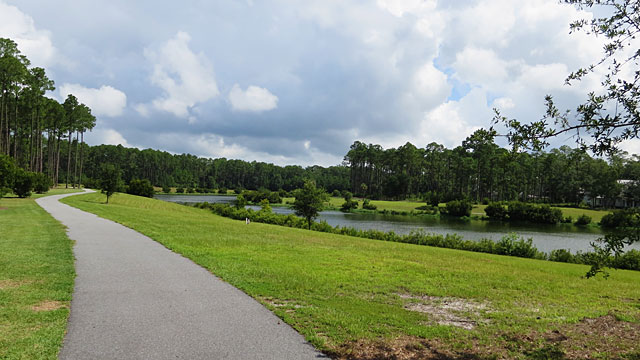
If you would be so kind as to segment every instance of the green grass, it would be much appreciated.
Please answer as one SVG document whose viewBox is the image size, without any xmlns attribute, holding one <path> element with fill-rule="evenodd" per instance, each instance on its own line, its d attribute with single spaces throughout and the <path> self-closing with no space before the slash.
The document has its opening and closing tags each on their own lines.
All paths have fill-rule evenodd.
<svg viewBox="0 0 640 360">
<path fill-rule="evenodd" d="M 67 197 L 63 202 L 118 222 L 141 232 L 208 269 L 213 273 L 262 302 L 314 344 L 324 350 L 334 351 L 350 341 L 365 339 L 391 339 L 406 336 L 424 338 L 437 338 L 452 347 L 471 348 L 474 343 L 490 344 L 502 341 L 510 335 L 547 330 L 588 317 L 596 317 L 612 312 L 627 319 L 640 320 L 640 272 L 615 271 L 609 279 L 583 279 L 587 266 L 549 262 L 370 240 L 255 223 L 249 225 L 214 215 L 208 211 L 155 200 L 121 194 L 114 195 L 107 206 L 102 193 Z M 435 324 L 431 315 L 406 310 L 404 306 L 419 300 L 403 298 L 401 294 L 454 297 L 487 304 L 487 309 L 465 315 L 479 321 L 477 329 L 469 330 Z"/>
<path fill-rule="evenodd" d="M 377 210 L 387 210 L 404 211 L 409 212 L 416 209 L 416 207 L 424 206 L 426 204 L 424 202 L 410 201 L 398 201 L 376 200 L 370 200 L 370 203 L 377 206 Z M 340 208 L 344 202 L 344 198 L 340 197 L 330 197 L 329 204 L 332 208 Z M 362 206 L 362 198 L 354 198 L 354 200 L 357 200 L 359 204 L 359 208 L 363 207 Z"/>
<path fill-rule="evenodd" d="M 71 241 L 67 238 L 63 226 L 55 220 L 31 199 L 8 198 L 0 200 L 0 359 L 56 359 L 65 332 L 74 280 L 75 275 Z"/>
</svg>

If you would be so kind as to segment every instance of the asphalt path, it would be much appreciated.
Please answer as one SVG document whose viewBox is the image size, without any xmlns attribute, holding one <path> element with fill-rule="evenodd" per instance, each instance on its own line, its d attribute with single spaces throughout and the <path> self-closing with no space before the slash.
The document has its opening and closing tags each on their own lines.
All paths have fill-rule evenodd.
<svg viewBox="0 0 640 360">
<path fill-rule="evenodd" d="M 68 228 L 68 236 L 75 241 L 74 250 L 77 274 L 67 332 L 59 359 L 317 359 L 325 357 L 308 344 L 301 335 L 248 295 L 226 283 L 186 258 L 172 252 L 153 240 L 127 227 L 60 203 L 59 199 L 73 194 L 46 196 L 35 201 Z"/>
</svg>

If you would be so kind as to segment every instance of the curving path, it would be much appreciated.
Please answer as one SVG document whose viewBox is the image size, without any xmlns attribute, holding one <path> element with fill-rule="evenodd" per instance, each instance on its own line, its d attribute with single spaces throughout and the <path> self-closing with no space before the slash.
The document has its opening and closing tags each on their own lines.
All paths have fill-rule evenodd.
<svg viewBox="0 0 640 360">
<path fill-rule="evenodd" d="M 203 268 L 145 236 L 121 225 L 60 203 L 59 199 L 73 194 L 37 198 L 37 203 L 68 228 L 68 236 L 76 242 L 74 248 L 77 274 L 67 333 L 59 359 L 316 359 L 325 357 L 305 341 L 302 336 L 249 296 L 214 276 Z"/>
</svg>

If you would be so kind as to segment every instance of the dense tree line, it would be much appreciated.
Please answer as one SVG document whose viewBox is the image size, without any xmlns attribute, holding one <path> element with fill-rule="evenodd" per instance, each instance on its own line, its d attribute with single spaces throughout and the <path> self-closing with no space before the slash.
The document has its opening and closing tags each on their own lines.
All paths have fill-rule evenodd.
<svg viewBox="0 0 640 360">
<path fill-rule="evenodd" d="M 122 178 L 127 183 L 134 179 L 146 179 L 156 186 L 209 189 L 250 189 L 255 190 L 263 188 L 273 191 L 282 190 L 291 191 L 302 187 L 306 179 L 312 179 L 318 186 L 330 191 L 337 190 L 341 191 L 349 188 L 349 169 L 343 166 L 334 166 L 330 167 L 312 166 L 304 168 L 300 166 L 280 166 L 268 163 L 252 161 L 234 160 L 224 158 L 212 159 L 186 154 L 173 155 L 167 152 L 149 149 L 142 150 L 111 145 L 98 145 L 85 148 L 85 182 L 100 178 L 101 164 L 108 163 L 116 164 L 122 172 Z"/>
<path fill-rule="evenodd" d="M 83 153 L 84 133 L 95 126 L 95 118 L 87 106 L 78 102 L 77 98 L 70 93 L 62 104 L 56 100 L 45 96 L 46 92 L 54 90 L 54 81 L 48 78 L 44 69 L 39 67 L 30 67 L 30 61 L 22 54 L 13 40 L 0 37 L 0 154 L 10 157 L 19 168 L 29 172 L 44 174 L 54 183 L 61 181 L 60 168 L 65 169 L 64 182 L 77 185 L 82 177 L 83 167 Z"/>
<path fill-rule="evenodd" d="M 461 199 L 478 202 L 518 200 L 528 202 L 540 202 L 580 204 L 588 194 L 591 199 L 600 199 L 602 205 L 611 207 L 624 190 L 624 196 L 630 199 L 640 199 L 640 192 L 636 183 L 632 182 L 625 187 L 617 181 L 621 179 L 639 181 L 640 177 L 640 158 L 635 155 L 630 157 L 623 153 L 610 156 L 607 160 L 591 157 L 586 151 L 565 146 L 546 152 L 514 152 L 498 146 L 494 141 L 496 134 L 488 130 L 477 130 L 454 149 L 449 149 L 440 144 L 432 143 L 423 148 L 417 148 L 411 142 L 397 148 L 385 149 L 378 145 L 356 141 L 350 148 L 344 159 L 344 164 L 350 168 L 351 192 L 375 198 L 385 198 L 402 199 L 413 196 L 419 196 L 433 203 Z"/>
</svg>

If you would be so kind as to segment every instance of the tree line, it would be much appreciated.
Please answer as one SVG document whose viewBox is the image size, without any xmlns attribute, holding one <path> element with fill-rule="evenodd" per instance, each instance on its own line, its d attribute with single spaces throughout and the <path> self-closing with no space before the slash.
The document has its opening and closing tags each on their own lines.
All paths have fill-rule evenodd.
<svg viewBox="0 0 640 360">
<path fill-rule="evenodd" d="M 84 133 L 95 126 L 96 120 L 89 107 L 79 102 L 75 95 L 69 94 L 63 103 L 46 96 L 46 92 L 55 90 L 54 81 L 48 78 L 45 69 L 38 67 L 32 67 L 28 58 L 22 54 L 13 40 L 6 38 L 0 38 L 0 154 L 12 159 L 16 166 L 26 171 L 46 175 L 54 185 L 60 182 L 61 166 L 64 170 L 64 180 L 66 184 L 78 185 L 82 177 L 83 165 Z"/>
<path fill-rule="evenodd" d="M 424 148 L 419 148 L 410 143 L 396 148 L 384 149 L 379 145 L 354 142 L 344 158 L 344 164 L 350 168 L 350 184 L 352 192 L 373 198 L 403 199 L 418 196 L 431 203 L 444 202 L 463 199 L 478 202 L 505 201 L 542 202 L 572 204 L 580 204 L 587 194 L 591 200 L 600 199 L 601 205 L 612 207 L 616 198 L 624 191 L 623 195 L 629 199 L 640 199 L 640 191 L 634 181 L 624 187 L 618 180 L 640 180 L 640 157 L 619 152 L 606 159 L 591 157 L 586 151 L 565 146 L 548 151 L 516 152 L 497 146 L 495 142 L 496 132 L 480 129 L 465 139 L 460 146 L 450 149 L 436 143 L 429 144 Z"/>
</svg>

